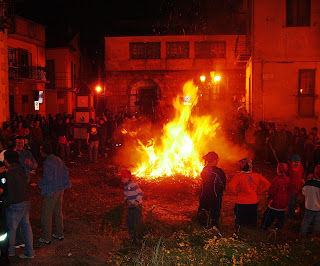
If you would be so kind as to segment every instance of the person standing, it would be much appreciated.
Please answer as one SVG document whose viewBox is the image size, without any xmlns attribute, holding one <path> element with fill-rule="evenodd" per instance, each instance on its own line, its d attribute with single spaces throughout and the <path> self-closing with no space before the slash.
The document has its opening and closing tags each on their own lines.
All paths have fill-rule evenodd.
<svg viewBox="0 0 320 266">
<path fill-rule="evenodd" d="M 290 197 L 288 209 L 288 216 L 289 218 L 293 218 L 294 216 L 297 203 L 298 194 L 301 193 L 302 185 L 303 180 L 304 182 L 305 176 L 304 169 L 301 163 L 301 159 L 299 155 L 293 155 L 290 157 L 291 163 L 289 164 L 288 171 L 288 176 L 290 179 L 291 192 Z"/>
<path fill-rule="evenodd" d="M 302 190 L 302 193 L 305 197 L 305 214 L 302 223 L 300 231 L 300 236 L 305 236 L 307 233 L 309 228 L 314 218 L 313 229 L 314 234 L 320 234 L 320 165 L 316 165 L 314 172 L 314 175 L 312 179 L 307 181 L 305 185 Z"/>
<path fill-rule="evenodd" d="M 257 212 L 258 200 L 257 191 L 264 191 L 268 189 L 270 185 L 269 181 L 265 179 L 262 175 L 252 172 L 252 162 L 249 158 L 245 158 L 237 162 L 240 166 L 241 173 L 236 174 L 230 182 L 228 186 L 232 192 L 236 193 L 236 198 L 234 210 L 235 214 L 235 227 L 238 232 L 241 225 L 257 227 Z"/>
<path fill-rule="evenodd" d="M 23 137 L 18 136 L 15 140 L 15 150 L 19 155 L 19 159 L 20 163 L 26 171 L 27 179 L 28 183 L 30 180 L 30 172 L 33 170 L 37 169 L 38 165 L 32 154 L 29 150 L 25 149 L 25 141 Z"/>
<path fill-rule="evenodd" d="M 69 180 L 69 176 L 68 171 L 62 159 L 52 154 L 52 147 L 49 145 L 43 145 L 40 150 L 41 156 L 45 158 L 43 172 L 43 177 L 38 184 L 41 190 L 41 195 L 43 198 L 42 204 L 41 223 L 42 227 L 43 237 L 39 239 L 39 243 L 50 244 L 51 242 L 51 238 L 62 240 L 64 239 L 63 230 L 63 221 L 62 206 L 63 200 L 64 190 L 70 188 L 71 184 Z M 54 215 L 56 228 L 56 233 L 52 235 L 52 218 Z"/>
<path fill-rule="evenodd" d="M 264 214 L 261 227 L 266 230 L 271 226 L 275 219 L 277 220 L 274 228 L 282 229 L 284 224 L 285 216 L 285 210 L 288 206 L 289 201 L 290 197 L 290 178 L 286 174 L 288 170 L 287 164 L 283 163 L 279 163 L 277 167 L 277 172 L 278 176 L 273 180 L 271 185 L 268 191 L 268 196 L 270 200 L 268 207 Z"/>
<path fill-rule="evenodd" d="M 142 201 L 143 193 L 141 189 L 139 188 L 138 184 L 134 183 L 132 180 L 131 172 L 125 169 L 121 171 L 121 180 L 124 185 L 124 199 L 127 205 L 128 205 L 127 222 L 127 228 L 130 235 L 130 241 L 134 241 L 136 237 L 136 232 L 137 226 L 141 223 L 142 213 Z"/>
<path fill-rule="evenodd" d="M 204 161 L 205 159 L 206 164 L 201 173 L 202 184 L 200 197 L 199 201 L 198 216 L 204 211 L 208 213 L 211 220 L 210 225 L 219 228 L 219 223 L 221 211 L 222 199 L 226 184 L 226 175 L 221 168 L 217 167 L 218 161 L 218 155 L 214 152 L 210 152 L 203 157 Z"/>
<path fill-rule="evenodd" d="M 43 134 L 42 130 L 40 126 L 40 122 L 38 119 L 35 123 L 33 128 L 31 128 L 30 133 L 31 151 L 36 160 L 39 161 L 40 157 L 40 145 L 42 144 L 43 140 Z"/>
<path fill-rule="evenodd" d="M 89 147 L 89 161 L 90 163 L 94 163 L 97 161 L 99 144 L 99 138 L 98 129 L 99 129 L 98 125 L 94 124 L 94 119 L 90 118 L 89 121 L 89 126 L 87 129 L 87 136 L 86 140 L 87 144 Z"/>
<path fill-rule="evenodd" d="M 7 168 L 6 177 L 6 189 L 4 193 L 4 204 L 6 208 L 6 214 L 8 230 L 9 247 L 8 251 L 10 256 L 15 256 L 15 251 L 16 231 L 19 224 L 20 224 L 22 233 L 25 243 L 24 253 L 19 256 L 21 258 L 34 258 L 35 254 L 33 247 L 33 234 L 29 219 L 30 205 L 29 197 L 27 189 L 27 179 L 25 171 L 19 162 L 19 155 L 16 151 L 8 150 L 4 154 L 4 163 Z"/>
<path fill-rule="evenodd" d="M 108 132 L 108 126 L 106 121 L 106 117 L 104 116 L 103 115 L 100 119 L 99 136 L 99 152 L 101 156 L 107 156 L 106 149 L 106 143 Z"/>
</svg>

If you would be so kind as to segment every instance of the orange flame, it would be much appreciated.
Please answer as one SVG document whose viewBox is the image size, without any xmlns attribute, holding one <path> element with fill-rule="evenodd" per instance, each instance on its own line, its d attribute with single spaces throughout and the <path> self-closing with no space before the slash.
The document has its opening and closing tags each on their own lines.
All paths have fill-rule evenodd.
<svg viewBox="0 0 320 266">
<path fill-rule="evenodd" d="M 137 177 L 142 177 L 146 179 L 156 179 L 160 177 L 179 175 L 196 178 L 200 173 L 204 165 L 201 159 L 204 154 L 209 150 L 207 146 L 208 140 L 214 137 L 219 124 L 209 116 L 203 116 L 199 117 L 192 114 L 192 108 L 197 104 L 198 98 L 197 94 L 198 88 L 191 82 L 187 82 L 183 88 L 183 102 L 180 95 L 176 98 L 173 103 L 176 113 L 175 118 L 163 127 L 163 133 L 158 144 L 155 139 L 149 140 L 146 146 L 138 139 L 139 146 L 137 150 L 148 158 L 148 159 L 140 164 L 133 172 Z"/>
</svg>

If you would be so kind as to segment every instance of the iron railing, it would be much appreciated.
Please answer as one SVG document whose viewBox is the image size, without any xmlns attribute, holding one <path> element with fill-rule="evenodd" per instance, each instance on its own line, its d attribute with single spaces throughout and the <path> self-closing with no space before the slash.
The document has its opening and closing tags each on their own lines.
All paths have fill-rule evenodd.
<svg viewBox="0 0 320 266">
<path fill-rule="evenodd" d="M 251 44 L 250 37 L 246 35 L 240 35 L 237 37 L 235 51 L 237 59 L 240 61 L 244 61 L 248 60 L 251 56 Z"/>
<path fill-rule="evenodd" d="M 9 67 L 9 78 L 19 78 L 32 79 L 37 80 L 46 81 L 46 71 L 45 67 L 35 66 L 16 66 L 18 67 L 13 66 Z"/>
</svg>

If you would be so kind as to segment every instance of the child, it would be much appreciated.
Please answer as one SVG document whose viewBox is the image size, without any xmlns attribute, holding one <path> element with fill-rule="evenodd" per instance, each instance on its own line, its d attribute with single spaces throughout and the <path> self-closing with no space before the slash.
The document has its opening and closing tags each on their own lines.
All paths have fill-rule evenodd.
<svg viewBox="0 0 320 266">
<path fill-rule="evenodd" d="M 282 229 L 284 224 L 285 214 L 285 210 L 288 206 L 289 201 L 290 197 L 290 178 L 286 174 L 288 168 L 285 163 L 279 163 L 277 167 L 277 172 L 278 176 L 274 179 L 270 187 L 268 192 L 268 196 L 270 200 L 268 207 L 264 214 L 262 222 L 262 229 L 267 230 L 271 225 L 277 217 L 277 221 L 274 228 Z"/>
<path fill-rule="evenodd" d="M 313 219 L 314 219 L 313 230 L 314 233 L 320 233 L 320 165 L 315 166 L 314 174 L 314 178 L 310 180 L 308 180 L 302 190 L 302 193 L 305 197 L 305 215 L 302 223 L 300 232 L 300 236 L 305 236 Z"/>
<path fill-rule="evenodd" d="M 291 159 L 291 163 L 289 164 L 288 175 L 290 179 L 291 188 L 291 192 L 288 209 L 288 215 L 289 219 L 294 217 L 297 200 L 298 195 L 301 191 L 302 187 L 302 183 L 304 180 L 305 175 L 304 173 L 304 169 L 301 163 L 301 159 L 299 155 L 292 155 L 290 159 Z"/>
<path fill-rule="evenodd" d="M 135 239 L 135 231 L 136 227 L 140 224 L 142 215 L 142 199 L 143 193 L 142 191 L 137 184 L 132 181 L 131 176 L 131 172 L 127 170 L 122 170 L 121 173 L 122 182 L 124 185 L 124 199 L 127 204 L 128 204 L 127 225 L 128 231 L 130 235 L 131 236 L 130 241 L 134 241 Z"/>
<path fill-rule="evenodd" d="M 235 225 L 236 231 L 239 231 L 241 225 L 256 227 L 257 225 L 257 211 L 258 201 L 257 190 L 267 190 L 271 184 L 263 176 L 257 173 L 252 173 L 252 162 L 249 158 L 244 158 L 237 163 L 240 165 L 241 172 L 234 176 L 228 185 L 231 191 L 236 194 L 236 201 L 234 210 L 235 214 Z"/>
<path fill-rule="evenodd" d="M 204 168 L 201 173 L 202 183 L 198 213 L 199 217 L 202 211 L 210 212 L 209 213 L 211 220 L 211 225 L 219 228 L 219 223 L 223 193 L 226 185 L 226 175 L 222 169 L 217 166 L 219 160 L 218 155 L 214 152 L 210 152 L 202 158 L 207 162 Z"/>
</svg>

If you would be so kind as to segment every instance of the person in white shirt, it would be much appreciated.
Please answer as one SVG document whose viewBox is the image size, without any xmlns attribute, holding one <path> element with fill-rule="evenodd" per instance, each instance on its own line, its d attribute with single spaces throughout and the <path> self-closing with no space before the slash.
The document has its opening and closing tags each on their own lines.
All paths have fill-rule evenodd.
<svg viewBox="0 0 320 266">
<path fill-rule="evenodd" d="M 314 176 L 313 179 L 307 181 L 302 189 L 302 193 L 305 197 L 305 209 L 306 207 L 305 214 L 304 219 L 303 219 L 300 231 L 300 236 L 304 236 L 306 235 L 311 224 L 314 219 L 313 226 L 313 234 L 320 234 L 320 165 L 316 165 L 314 172 Z"/>
</svg>

